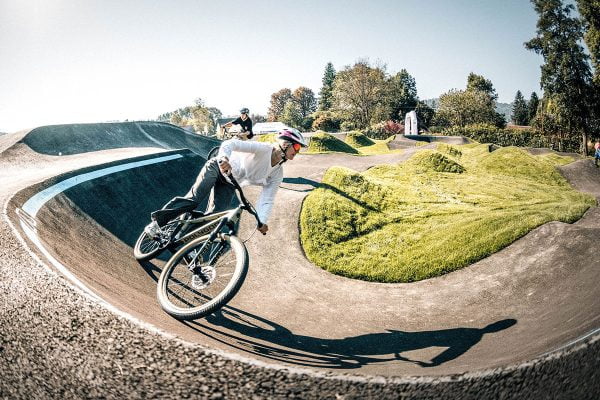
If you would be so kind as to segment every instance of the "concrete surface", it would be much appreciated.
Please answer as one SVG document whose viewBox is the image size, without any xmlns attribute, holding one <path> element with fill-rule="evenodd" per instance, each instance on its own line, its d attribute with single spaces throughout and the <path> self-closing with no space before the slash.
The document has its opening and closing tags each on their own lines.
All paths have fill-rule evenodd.
<svg viewBox="0 0 600 400">
<path fill-rule="evenodd" d="M 130 126 L 110 147 L 120 150 L 100 151 L 84 141 L 81 145 L 92 153 L 80 154 L 67 138 L 78 131 L 62 131 L 67 156 L 51 156 L 57 143 L 22 133 L 14 144 L 2 136 L 0 165 L 6 216 L 1 227 L 0 287 L 3 305 L 0 316 L 2 329 L 0 397 L 157 397 L 178 398 L 184 395 L 203 397 L 393 398 L 415 396 L 421 398 L 508 398 L 512 397 L 597 398 L 598 393 L 599 270 L 595 247 L 600 233 L 599 208 L 590 209 L 577 224 L 548 223 L 498 253 L 469 267 L 439 278 L 410 284 L 373 284 L 333 276 L 307 262 L 298 241 L 298 217 L 303 198 L 316 186 L 329 165 L 345 165 L 361 171 L 378 163 L 401 162 L 419 148 L 406 150 L 402 154 L 369 157 L 302 155 L 288 165 L 267 238 L 252 236 L 247 243 L 251 262 L 249 275 L 240 292 L 221 313 L 190 323 L 180 323 L 163 313 L 155 300 L 155 282 L 163 262 L 136 263 L 131 248 L 148 215 L 175 194 L 185 192 L 204 160 L 189 151 L 178 152 L 184 157 L 163 164 L 128 170 L 77 185 L 49 201 L 37 215 L 37 230 L 44 248 L 71 271 L 93 294 L 89 295 L 54 271 L 47 258 L 25 236 L 14 210 L 42 189 L 71 176 L 100 168 L 99 164 L 118 165 L 124 157 L 151 158 L 164 148 L 176 148 L 182 139 L 164 135 L 159 150 L 133 134 Z M 600 174 L 589 159 L 563 167 L 563 174 L 579 189 L 600 197 Z M 241 238 L 250 237 L 251 229 L 243 223 Z M 252 199 L 257 190 L 247 191 Z"/>
</svg>

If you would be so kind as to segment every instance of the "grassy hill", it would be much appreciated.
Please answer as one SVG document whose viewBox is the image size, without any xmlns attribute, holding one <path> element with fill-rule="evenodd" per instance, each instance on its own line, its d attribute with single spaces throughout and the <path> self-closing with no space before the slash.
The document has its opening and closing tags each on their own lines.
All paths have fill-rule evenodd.
<svg viewBox="0 0 600 400">
<path fill-rule="evenodd" d="M 306 197 L 301 212 L 301 240 L 307 257 L 318 266 L 333 273 L 359 279 L 383 282 L 410 282 L 437 276 L 464 267 L 495 253 L 542 224 L 552 221 L 573 222 L 579 219 L 588 208 L 596 204 L 594 197 L 574 191 L 555 166 L 570 162 L 572 158 L 543 155 L 534 156 L 518 148 L 506 147 L 490 153 L 488 145 L 473 144 L 458 146 L 439 144 L 435 150 L 419 151 L 403 164 L 377 166 L 362 173 L 341 167 L 333 167 L 326 172 L 321 185 Z"/>
</svg>

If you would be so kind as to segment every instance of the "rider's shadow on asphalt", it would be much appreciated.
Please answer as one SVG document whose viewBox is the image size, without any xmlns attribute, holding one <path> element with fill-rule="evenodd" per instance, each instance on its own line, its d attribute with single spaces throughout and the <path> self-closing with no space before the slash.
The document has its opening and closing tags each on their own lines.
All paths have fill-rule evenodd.
<svg viewBox="0 0 600 400">
<path fill-rule="evenodd" d="M 514 319 L 503 319 L 481 328 L 469 328 L 463 327 L 429 331 L 417 331 L 413 332 L 392 330 L 337 339 L 329 339 L 295 334 L 286 328 L 268 320 L 231 307 L 227 307 L 217 313 L 209 316 L 202 320 L 187 322 L 188 326 L 207 336 L 243 351 L 279 361 L 304 366 L 338 369 L 359 368 L 364 365 L 393 361 L 410 362 L 425 368 L 438 366 L 461 356 L 481 340 L 484 335 L 508 329 L 518 322 Z M 446 348 L 429 360 L 416 360 L 402 354 L 431 348 Z"/>
</svg>

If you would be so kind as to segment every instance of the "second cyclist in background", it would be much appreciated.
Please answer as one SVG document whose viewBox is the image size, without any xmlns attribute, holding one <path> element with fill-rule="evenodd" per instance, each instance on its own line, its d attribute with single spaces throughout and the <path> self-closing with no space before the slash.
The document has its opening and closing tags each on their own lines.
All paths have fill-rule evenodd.
<svg viewBox="0 0 600 400">
<path fill-rule="evenodd" d="M 242 130 L 241 129 L 241 133 L 237 134 L 238 138 L 242 140 L 246 140 L 251 139 L 254 135 L 252 129 L 253 122 L 249 116 L 249 109 L 244 107 L 240 111 L 240 116 L 236 119 L 223 125 L 223 128 L 226 129 L 231 127 L 234 125 L 240 125 Z"/>
</svg>

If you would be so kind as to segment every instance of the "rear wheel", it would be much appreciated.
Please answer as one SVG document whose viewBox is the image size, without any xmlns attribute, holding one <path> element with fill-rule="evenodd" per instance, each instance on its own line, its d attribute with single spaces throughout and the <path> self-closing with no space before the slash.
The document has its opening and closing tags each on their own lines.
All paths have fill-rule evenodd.
<svg viewBox="0 0 600 400">
<path fill-rule="evenodd" d="M 159 278 L 157 288 L 157 298 L 164 311 L 178 319 L 189 320 L 200 318 L 214 312 L 224 306 L 238 291 L 246 277 L 248 266 L 248 255 L 245 247 L 241 240 L 234 236 L 225 236 L 209 243 L 209 250 L 204 257 L 198 255 L 199 250 L 207 242 L 207 237 L 199 238 L 189 243 L 172 256 L 163 269 Z M 192 272 L 191 267 L 195 267 L 196 275 Z"/>
<path fill-rule="evenodd" d="M 166 224 L 162 229 L 165 233 L 163 236 L 156 239 L 151 238 L 145 231 L 142 231 L 134 246 L 134 257 L 139 261 L 146 261 L 154 258 L 161 254 L 170 244 L 170 238 L 172 233 L 179 223 L 179 220 L 175 220 Z"/>
</svg>

